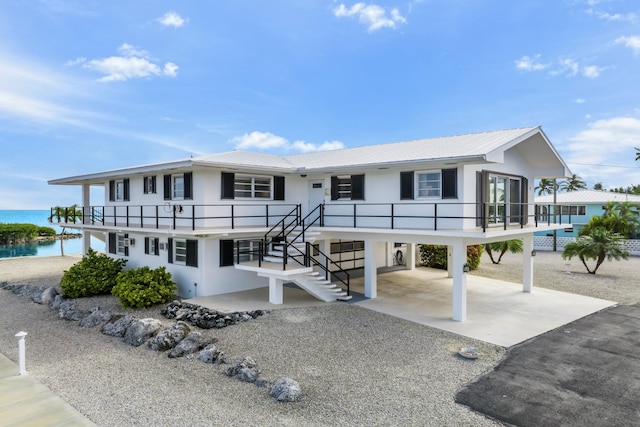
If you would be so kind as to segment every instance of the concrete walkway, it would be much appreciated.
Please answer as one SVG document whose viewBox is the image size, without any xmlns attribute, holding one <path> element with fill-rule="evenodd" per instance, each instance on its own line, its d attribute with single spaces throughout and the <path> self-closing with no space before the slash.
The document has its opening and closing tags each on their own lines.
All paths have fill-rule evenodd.
<svg viewBox="0 0 640 427">
<path fill-rule="evenodd" d="M 3 427 L 22 426 L 54 427 L 81 426 L 94 426 L 96 425 L 79 412 L 54 394 L 46 387 L 29 375 L 18 375 L 18 366 L 1 353 L 0 356 L 0 423 Z"/>
<path fill-rule="evenodd" d="M 502 346 L 509 347 L 573 321 L 616 304 L 615 302 L 534 287 L 532 294 L 522 292 L 522 285 L 470 275 L 467 279 L 467 290 L 468 320 L 464 322 L 452 321 L 452 282 L 445 271 L 427 268 L 419 268 L 413 271 L 403 270 L 378 274 L 378 297 L 353 303 L 362 307 L 461 335 Z M 192 299 L 188 301 L 219 311 L 226 312 L 299 307 L 328 304 L 316 299 L 302 290 L 284 286 L 284 305 L 273 305 L 268 302 L 268 288 Z M 363 277 L 351 281 L 351 292 L 360 293 L 364 291 Z"/>
</svg>

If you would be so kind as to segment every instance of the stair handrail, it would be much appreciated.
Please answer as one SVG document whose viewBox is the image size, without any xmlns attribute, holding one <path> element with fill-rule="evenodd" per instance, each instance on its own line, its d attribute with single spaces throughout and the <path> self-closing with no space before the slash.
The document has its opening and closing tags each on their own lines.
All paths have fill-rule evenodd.
<svg viewBox="0 0 640 427">
<path fill-rule="evenodd" d="M 264 241 L 269 241 L 269 235 L 275 231 L 279 227 L 282 229 L 276 235 L 272 237 L 271 241 L 272 240 L 282 237 L 286 237 L 287 233 L 285 232 L 293 225 L 297 225 L 300 223 L 301 211 L 301 206 L 302 205 L 298 204 L 289 212 L 268 231 L 264 234 Z M 288 218 L 292 216 L 294 219 L 288 224 L 286 223 Z"/>
<path fill-rule="evenodd" d="M 326 280 L 336 279 L 342 283 L 346 289 L 347 296 L 350 296 L 350 274 L 328 256 L 317 248 L 314 248 L 310 242 L 305 242 L 306 246 L 306 251 L 302 252 L 297 246 L 290 246 L 297 251 L 300 255 L 292 255 L 291 258 L 299 264 L 305 267 L 312 267 L 312 264 L 320 268 L 324 273 Z M 326 260 L 324 265 L 311 255 L 314 249 L 317 250 L 318 254 Z M 336 266 L 340 273 L 344 273 L 346 277 L 346 281 L 329 268 L 329 264 Z M 301 255 L 304 256 L 305 263 L 301 263 L 297 258 Z"/>
<path fill-rule="evenodd" d="M 305 232 L 313 225 L 321 219 L 322 213 L 322 208 L 323 204 L 322 203 L 317 206 L 303 218 L 301 219 L 300 223 L 302 226 L 302 231 L 291 240 L 291 242 L 295 242 L 298 238 L 302 237 L 302 241 L 306 241 L 305 238 Z M 317 210 L 318 212 L 316 218 L 311 221 L 310 220 L 306 226 L 307 221 Z"/>
</svg>

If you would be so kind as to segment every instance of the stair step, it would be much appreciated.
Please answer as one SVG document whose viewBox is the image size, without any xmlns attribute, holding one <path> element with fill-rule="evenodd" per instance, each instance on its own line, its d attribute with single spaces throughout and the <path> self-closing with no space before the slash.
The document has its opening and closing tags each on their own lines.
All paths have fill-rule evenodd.
<svg viewBox="0 0 640 427">
<path fill-rule="evenodd" d="M 343 301 L 347 301 L 353 298 L 352 297 L 351 295 L 347 295 L 345 296 L 340 296 L 336 299 L 339 300 Z"/>
</svg>

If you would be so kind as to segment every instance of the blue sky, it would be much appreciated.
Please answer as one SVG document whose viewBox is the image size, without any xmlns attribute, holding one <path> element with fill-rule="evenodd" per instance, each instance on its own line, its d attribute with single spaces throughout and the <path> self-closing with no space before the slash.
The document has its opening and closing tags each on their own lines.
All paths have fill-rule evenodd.
<svg viewBox="0 0 640 427">
<path fill-rule="evenodd" d="M 166 1 L 162 0 L 3 0 L 0 22 L 0 209 L 38 209 L 81 202 L 78 187 L 48 186 L 46 180 L 111 169 L 237 149 L 287 153 L 540 125 L 571 168 L 591 186 L 598 181 L 608 188 L 640 183 L 640 162 L 635 162 L 635 147 L 640 147 L 640 4 L 634 0 L 374 0 L 370 2 L 315 0 Z"/>
</svg>

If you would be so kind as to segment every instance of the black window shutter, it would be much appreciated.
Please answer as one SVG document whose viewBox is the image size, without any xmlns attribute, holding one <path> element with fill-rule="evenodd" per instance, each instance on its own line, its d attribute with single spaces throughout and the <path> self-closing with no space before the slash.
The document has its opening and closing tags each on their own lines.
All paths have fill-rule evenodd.
<svg viewBox="0 0 640 427">
<path fill-rule="evenodd" d="M 234 199 L 235 187 L 235 173 L 221 172 L 221 199 Z"/>
<path fill-rule="evenodd" d="M 414 171 L 409 171 L 407 172 L 400 172 L 400 200 L 414 200 Z"/>
<path fill-rule="evenodd" d="M 125 256 L 129 256 L 129 247 L 125 245 L 124 250 L 124 254 Z M 128 234 L 124 234 L 124 238 L 126 239 L 128 238 Z"/>
<path fill-rule="evenodd" d="M 457 198 L 457 168 L 450 169 L 442 169 L 442 199 L 453 199 Z"/>
<path fill-rule="evenodd" d="M 220 239 L 220 267 L 227 266 L 232 266 L 234 263 L 234 240 L 224 240 Z"/>
<path fill-rule="evenodd" d="M 193 176 L 192 172 L 188 172 L 184 173 L 184 199 L 193 199 L 192 188 L 192 183 L 193 181 L 192 176 Z"/>
<path fill-rule="evenodd" d="M 332 176 L 331 179 L 331 200 L 338 200 L 339 196 L 338 187 L 338 177 L 336 176 Z"/>
<path fill-rule="evenodd" d="M 155 248 L 154 255 L 159 255 L 159 238 L 154 238 Z"/>
<path fill-rule="evenodd" d="M 156 176 L 153 176 L 149 178 L 152 180 L 152 193 L 155 194 L 157 190 L 157 187 Z"/>
<path fill-rule="evenodd" d="M 149 243 L 150 239 L 149 237 L 145 237 L 145 254 L 149 254 Z"/>
<path fill-rule="evenodd" d="M 109 183 L 109 201 L 115 201 L 115 182 L 114 180 L 110 180 Z"/>
<path fill-rule="evenodd" d="M 109 233 L 108 240 L 109 253 L 115 254 L 116 252 L 116 237 L 115 233 Z"/>
<path fill-rule="evenodd" d="M 198 240 L 186 240 L 186 266 L 198 267 Z"/>
<path fill-rule="evenodd" d="M 285 177 L 283 176 L 274 176 L 274 200 L 285 200 Z"/>
<path fill-rule="evenodd" d="M 143 192 L 144 194 L 148 194 L 148 184 L 150 177 L 144 177 L 143 180 Z"/>
<path fill-rule="evenodd" d="M 124 186 L 124 201 L 129 201 L 130 199 L 130 183 L 129 178 L 127 178 L 123 180 Z"/>
<path fill-rule="evenodd" d="M 521 220 L 523 225 L 526 225 L 528 222 L 528 202 L 529 204 L 528 195 L 528 179 L 522 176 L 522 189 L 521 187 L 522 193 L 521 199 L 522 207 L 522 218 Z"/>
<path fill-rule="evenodd" d="M 483 226 L 483 222 L 482 218 L 483 214 L 484 190 L 485 185 L 484 180 L 485 176 L 483 172 L 476 172 L 476 226 L 480 227 Z"/>
<path fill-rule="evenodd" d="M 173 238 L 168 238 L 168 263 L 173 263 Z"/>
<path fill-rule="evenodd" d="M 364 175 L 351 175 L 351 200 L 364 200 Z"/>
<path fill-rule="evenodd" d="M 171 186 L 172 182 L 172 178 L 170 174 L 166 174 L 168 175 L 164 175 L 164 200 L 171 200 L 172 198 L 172 190 Z"/>
</svg>

